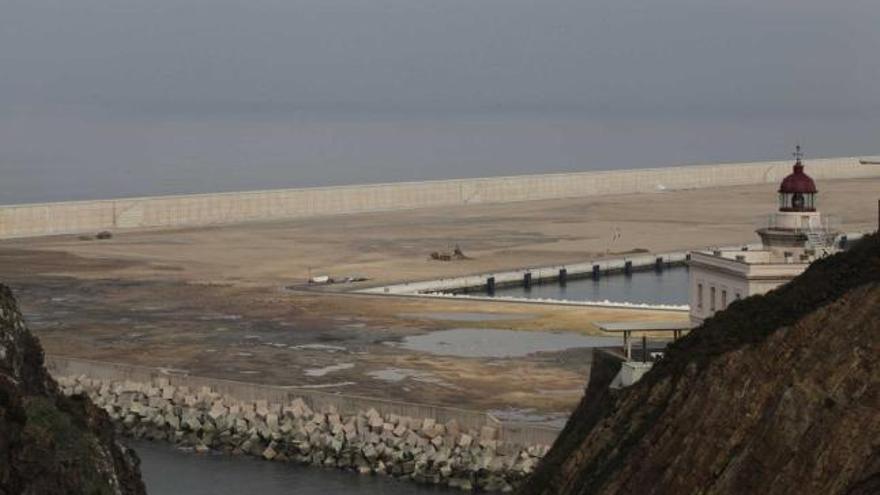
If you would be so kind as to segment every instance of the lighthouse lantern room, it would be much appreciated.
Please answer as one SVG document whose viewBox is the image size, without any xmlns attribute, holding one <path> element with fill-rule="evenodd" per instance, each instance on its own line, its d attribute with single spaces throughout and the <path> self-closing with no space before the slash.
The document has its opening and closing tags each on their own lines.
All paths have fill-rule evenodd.
<svg viewBox="0 0 880 495">
<path fill-rule="evenodd" d="M 796 162 L 793 168 L 793 172 L 785 178 L 780 185 L 779 191 L 779 211 L 784 212 L 816 212 L 815 196 L 818 191 L 812 178 L 805 173 L 802 161 L 803 154 L 799 145 L 798 145 L 794 154 L 796 158 Z"/>
</svg>

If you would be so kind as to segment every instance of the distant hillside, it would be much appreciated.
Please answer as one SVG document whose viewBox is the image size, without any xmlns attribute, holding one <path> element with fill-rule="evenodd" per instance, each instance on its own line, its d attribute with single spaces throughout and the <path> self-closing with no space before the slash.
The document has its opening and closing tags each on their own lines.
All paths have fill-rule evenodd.
<svg viewBox="0 0 880 495">
<path fill-rule="evenodd" d="M 880 236 L 872 234 L 848 252 L 821 260 L 792 282 L 764 296 L 752 297 L 736 302 L 671 347 L 666 357 L 635 386 L 612 394 L 606 389 L 611 374 L 600 358 L 589 388 L 558 440 L 534 474 L 520 490 L 520 495 L 631 494 L 823 494 L 880 494 Z"/>
<path fill-rule="evenodd" d="M 136 456 L 115 442 L 112 426 L 105 412 L 96 408 L 86 397 L 66 398 L 60 394 L 56 384 L 43 367 L 43 353 L 39 342 L 25 327 L 13 296 L 7 287 L 0 283 L 0 495 L 60 494 L 117 495 L 139 495 L 145 493 Z"/>
</svg>

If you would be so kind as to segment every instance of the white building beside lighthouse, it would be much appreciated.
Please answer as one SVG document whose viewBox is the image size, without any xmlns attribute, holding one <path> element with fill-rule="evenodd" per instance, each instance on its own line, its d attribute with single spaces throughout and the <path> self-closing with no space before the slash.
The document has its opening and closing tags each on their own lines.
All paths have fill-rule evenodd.
<svg viewBox="0 0 880 495">
<path fill-rule="evenodd" d="M 734 301 L 752 295 L 765 293 L 787 282 L 804 271 L 811 262 L 836 250 L 835 246 L 838 233 L 830 219 L 822 216 L 816 207 L 816 196 L 818 191 L 814 182 L 804 171 L 802 156 L 798 146 L 793 172 L 783 180 L 779 187 L 778 210 L 767 217 L 757 232 L 761 239 L 761 247 L 757 249 L 737 249 L 694 251 L 690 254 L 689 268 L 690 320 L 695 327 Z"/>
</svg>

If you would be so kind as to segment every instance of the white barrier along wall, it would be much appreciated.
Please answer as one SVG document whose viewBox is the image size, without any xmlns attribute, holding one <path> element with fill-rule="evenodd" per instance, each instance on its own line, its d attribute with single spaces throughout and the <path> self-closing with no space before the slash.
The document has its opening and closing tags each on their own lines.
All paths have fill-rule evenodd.
<svg viewBox="0 0 880 495">
<path fill-rule="evenodd" d="M 111 229 L 193 226 L 362 212 L 471 204 L 509 202 L 600 195 L 652 192 L 663 190 L 729 186 L 773 182 L 777 182 L 791 171 L 791 162 L 778 161 L 629 170 L 396 183 L 208 194 L 0 206 L 0 238 L 8 238 L 77 233 Z M 816 179 L 880 177 L 880 166 L 860 163 L 860 158 L 811 159 L 806 168 Z"/>
</svg>

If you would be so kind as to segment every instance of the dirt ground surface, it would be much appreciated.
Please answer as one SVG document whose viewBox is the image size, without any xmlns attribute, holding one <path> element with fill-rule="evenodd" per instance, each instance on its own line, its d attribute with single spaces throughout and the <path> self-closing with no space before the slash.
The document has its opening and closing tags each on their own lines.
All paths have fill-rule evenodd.
<svg viewBox="0 0 880 495">
<path fill-rule="evenodd" d="M 590 321 L 686 319 L 682 313 L 462 300 L 443 300 L 351 294 L 352 289 L 400 281 L 419 280 L 611 257 L 636 250 L 667 251 L 756 241 L 756 219 L 775 209 L 775 185 L 741 187 L 362 214 L 202 228 L 117 232 L 109 241 L 67 236 L 0 241 L 0 280 L 14 288 L 30 324 L 49 354 L 187 370 L 193 374 L 254 382 L 314 387 L 336 392 L 495 411 L 510 417 L 562 418 L 574 407 L 587 381 L 591 349 L 579 348 L 514 357 L 462 357 L 411 350 L 401 345 L 406 339 L 440 330 L 481 328 L 598 334 Z M 820 210 L 843 218 L 842 231 L 875 230 L 879 179 L 820 182 Z M 306 285 L 308 275 L 368 277 L 366 282 L 319 287 Z M 429 252 L 451 250 L 457 243 L 471 259 L 449 262 L 429 260 Z M 504 317 L 468 318 L 475 313 Z"/>
</svg>

